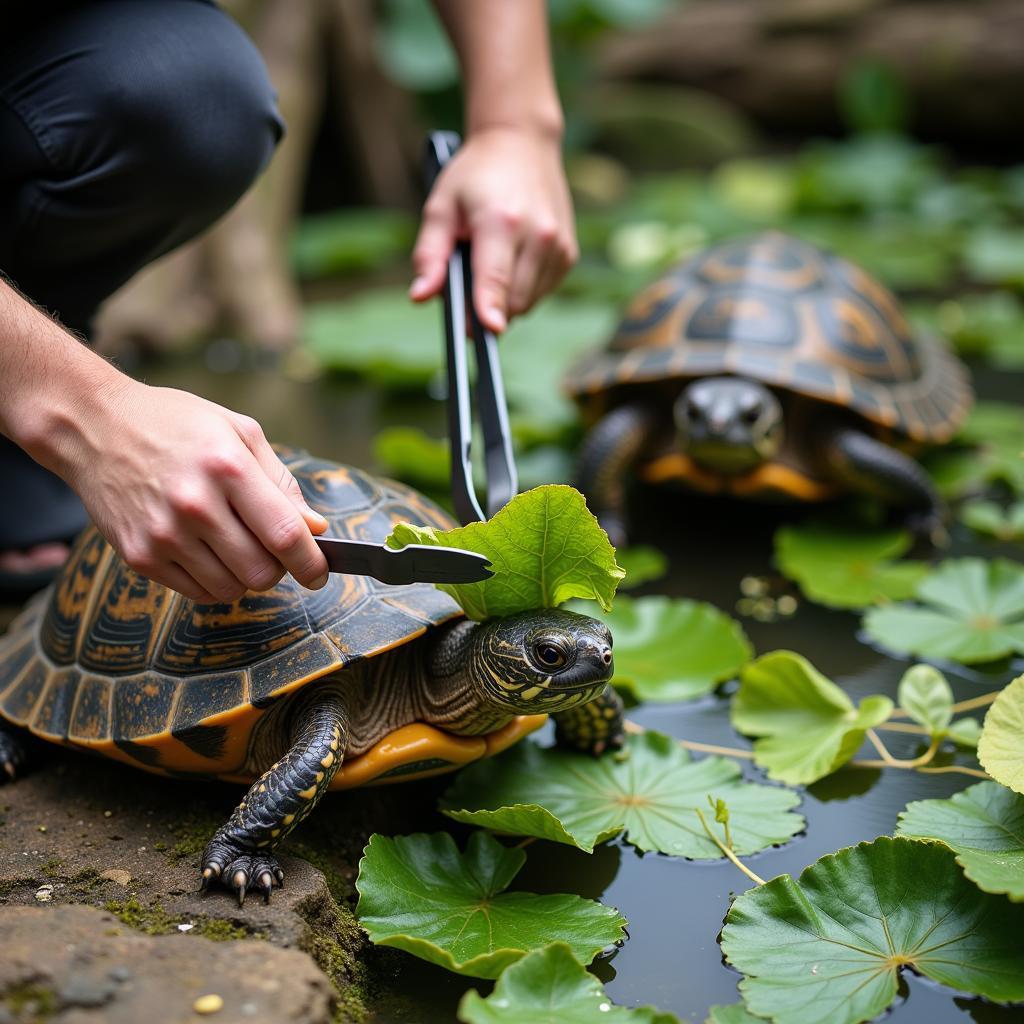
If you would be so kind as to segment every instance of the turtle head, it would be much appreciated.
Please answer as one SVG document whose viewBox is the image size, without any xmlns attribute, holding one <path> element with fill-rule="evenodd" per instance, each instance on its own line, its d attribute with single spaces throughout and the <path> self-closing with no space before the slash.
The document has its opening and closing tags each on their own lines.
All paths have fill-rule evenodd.
<svg viewBox="0 0 1024 1024">
<path fill-rule="evenodd" d="M 471 673 L 483 701 L 517 714 L 532 714 L 561 711 L 588 702 L 598 696 L 610 680 L 613 672 L 612 637 L 606 625 L 591 617 L 553 607 L 491 620 L 475 627 L 471 653 Z"/>
<path fill-rule="evenodd" d="M 755 381 L 737 377 L 716 377 L 697 380 L 688 385 L 677 400 L 674 409 L 674 417 L 682 450 L 700 465 L 715 472 L 730 475 L 745 473 L 777 455 L 783 439 L 783 411 L 778 398 L 765 386 Z"/>
</svg>

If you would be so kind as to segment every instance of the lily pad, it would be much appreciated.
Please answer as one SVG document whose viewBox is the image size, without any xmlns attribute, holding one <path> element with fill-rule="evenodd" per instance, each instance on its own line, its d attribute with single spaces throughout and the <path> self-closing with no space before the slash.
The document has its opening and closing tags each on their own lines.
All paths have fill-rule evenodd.
<svg viewBox="0 0 1024 1024">
<path fill-rule="evenodd" d="M 610 612 L 603 614 L 580 605 L 577 609 L 602 618 L 614 636 L 615 670 L 613 684 L 642 701 L 672 701 L 693 699 L 709 692 L 719 683 L 735 677 L 740 668 L 749 661 L 754 650 L 739 624 L 717 608 L 705 602 L 656 595 L 638 598 L 619 596 Z"/>
<path fill-rule="evenodd" d="M 668 560 L 664 553 L 654 547 L 645 545 L 637 545 L 617 550 L 616 559 L 626 575 L 620 586 L 621 589 L 632 589 L 663 577 L 668 570 Z"/>
<path fill-rule="evenodd" d="M 348 272 L 374 269 L 405 260 L 415 237 L 416 224 L 409 212 L 367 207 L 341 210 L 302 219 L 291 241 L 290 250 L 292 264 L 300 277 L 308 278 Z"/>
<path fill-rule="evenodd" d="M 935 799 L 911 802 L 900 815 L 896 834 L 912 838 L 929 838 L 941 841 L 952 849 L 966 876 L 985 892 L 1005 894 L 1014 902 L 1024 902 L 1024 797 L 995 782 L 985 781 L 972 786 L 948 799 Z"/>
<path fill-rule="evenodd" d="M 959 443 L 975 446 L 968 450 L 954 448 L 940 451 L 928 457 L 925 465 L 941 493 L 952 499 L 983 489 L 988 483 L 1004 483 L 1020 496 L 1024 491 L 1024 409 L 1008 403 L 978 402 L 956 438 Z"/>
<path fill-rule="evenodd" d="M 1004 507 L 996 502 L 983 499 L 977 499 L 964 504 L 960 510 L 960 518 L 968 526 L 975 531 L 995 538 L 1002 541 L 1015 541 L 1024 539 L 1024 502 L 1017 502 L 1008 507 Z"/>
<path fill-rule="evenodd" d="M 623 938 L 625 921 L 615 909 L 570 894 L 544 895 L 505 891 L 526 860 L 524 851 L 506 848 L 484 831 L 471 834 L 465 852 L 460 853 L 449 833 L 419 834 L 391 838 L 373 834 L 360 862 L 356 887 L 360 894 L 356 914 L 373 943 L 397 947 L 454 972 L 481 978 L 495 978 L 509 965 L 555 939 L 564 941 L 578 960 L 588 964 L 601 949 Z"/>
<path fill-rule="evenodd" d="M 1024 999 L 1024 908 L 999 896 L 979 892 L 963 875 L 948 846 L 908 839 L 883 837 L 825 856 L 803 871 L 797 881 L 785 874 L 739 896 L 729 911 L 720 941 L 727 960 L 746 976 L 739 987 L 749 1010 L 780 1024 L 858 1024 L 881 1015 L 896 997 L 900 970 L 907 967 L 950 988 L 1004 1002 Z"/>
<path fill-rule="evenodd" d="M 964 262 L 967 271 L 972 280 L 993 284 L 1024 286 L 1024 231 L 1002 227 L 986 226 L 978 229 L 967 239 L 964 251 Z"/>
<path fill-rule="evenodd" d="M 1013 653 L 1024 653 L 1024 568 L 1008 560 L 986 561 L 978 557 L 946 561 L 917 585 L 915 593 L 921 605 L 901 604 L 869 610 L 864 620 L 864 628 L 871 638 L 888 650 L 924 657 L 949 659 L 969 664 L 991 661 Z"/>
<path fill-rule="evenodd" d="M 944 736 L 952 719 L 954 696 L 950 685 L 943 674 L 931 665 L 914 665 L 903 676 L 898 686 L 897 701 L 900 707 L 907 712 L 910 718 L 927 729 L 932 736 Z"/>
<path fill-rule="evenodd" d="M 388 474 L 416 486 L 437 491 L 449 491 L 451 479 L 451 465 L 449 447 L 446 441 L 431 437 L 418 428 L 406 427 L 390 427 L 379 432 L 374 441 L 374 456 Z"/>
<path fill-rule="evenodd" d="M 982 731 L 982 724 L 974 717 L 963 717 L 951 723 L 947 732 L 948 738 L 958 745 L 969 748 L 978 748 Z"/>
<path fill-rule="evenodd" d="M 679 1024 L 677 1017 L 650 1007 L 629 1008 L 612 1004 L 599 981 L 574 958 L 569 947 L 563 943 L 554 943 L 541 950 L 531 952 L 503 972 L 490 996 L 483 998 L 474 990 L 467 991 L 459 1004 L 458 1019 L 465 1024 L 592 1024 L 597 1020 L 614 1024 Z"/>
<path fill-rule="evenodd" d="M 741 673 L 741 685 L 731 705 L 731 720 L 734 728 L 747 735 L 759 737 L 754 744 L 754 762 L 767 770 L 769 777 L 790 784 L 809 784 L 835 771 L 854 756 L 864 740 L 866 730 L 888 719 L 893 709 L 892 701 L 883 696 L 868 696 L 856 707 L 842 689 L 822 675 L 801 655 L 788 651 L 775 651 L 762 656 L 746 666 Z"/>
<path fill-rule="evenodd" d="M 442 811 L 454 819 L 498 831 L 534 836 L 592 851 L 595 845 L 625 831 L 627 841 L 641 849 L 694 859 L 720 859 L 721 851 L 706 835 L 694 808 L 707 812 L 708 794 L 728 803 L 731 839 L 738 854 L 749 854 L 789 839 L 804 827 L 803 817 L 792 812 L 800 798 L 793 790 L 743 782 L 737 762 L 714 756 L 695 761 L 673 738 L 655 732 L 627 737 L 626 756 L 606 755 L 600 758 L 556 749 L 544 749 L 531 742 L 522 742 L 497 758 L 479 761 L 461 774 L 442 799 Z"/>
<path fill-rule="evenodd" d="M 714 1005 L 709 1008 L 708 1016 L 704 1024 L 763 1024 L 764 1018 L 754 1017 L 742 1002 L 728 1005 Z"/>
<path fill-rule="evenodd" d="M 1024 676 L 1019 676 L 1000 693 L 986 714 L 978 747 L 978 755 L 981 765 L 994 779 L 1018 793 L 1024 793 Z"/>
<path fill-rule="evenodd" d="M 579 492 L 565 485 L 546 485 L 519 494 L 489 520 L 446 531 L 403 523 L 398 524 L 386 542 L 395 549 L 410 544 L 459 547 L 484 554 L 492 563 L 494 575 L 485 581 L 469 584 L 438 584 L 441 589 L 455 597 L 469 617 L 478 621 L 537 608 L 557 606 L 572 598 L 595 600 L 607 611 L 624 572 L 616 563 L 614 549 Z"/>
<path fill-rule="evenodd" d="M 821 523 L 814 523 L 801 526 L 786 526 L 777 531 L 775 538 L 775 560 L 781 571 L 799 584 L 803 592 L 809 599 L 832 607 L 859 608 L 890 600 L 900 600 L 912 595 L 916 584 L 927 571 L 927 564 L 915 561 L 896 561 L 913 544 L 910 535 L 903 530 L 852 530 Z"/>
</svg>

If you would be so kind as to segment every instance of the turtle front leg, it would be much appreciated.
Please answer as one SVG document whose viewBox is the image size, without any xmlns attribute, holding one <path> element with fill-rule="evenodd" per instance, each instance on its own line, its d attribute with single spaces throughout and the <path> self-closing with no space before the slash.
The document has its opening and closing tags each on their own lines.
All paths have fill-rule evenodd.
<svg viewBox="0 0 1024 1024">
<path fill-rule="evenodd" d="M 238 895 L 239 906 L 243 904 L 247 891 L 258 888 L 268 903 L 273 884 L 282 885 L 284 875 L 272 851 L 298 823 L 310 813 L 327 790 L 342 761 L 347 740 L 347 716 L 341 698 L 335 693 L 327 693 L 296 711 L 292 748 L 252 785 L 225 825 L 214 834 L 203 853 L 201 890 L 217 880 Z"/>
<path fill-rule="evenodd" d="M 615 546 L 627 544 L 627 520 L 625 504 L 625 483 L 628 472 L 651 439 L 654 432 L 654 418 L 650 410 L 639 404 L 619 406 L 599 420 L 585 437 L 580 450 L 577 477 L 579 488 L 587 498 L 591 509 Z"/>
<path fill-rule="evenodd" d="M 621 748 L 624 742 L 624 710 L 622 699 L 609 683 L 601 694 L 593 700 L 553 714 L 556 727 L 556 740 L 559 745 L 597 756 L 609 749 Z"/>
<path fill-rule="evenodd" d="M 23 736 L 0 726 L 0 785 L 14 781 L 22 772 L 28 760 L 27 747 Z"/>
<path fill-rule="evenodd" d="M 828 447 L 830 467 L 837 478 L 856 491 L 876 496 L 889 503 L 904 507 L 907 511 L 907 525 L 915 534 L 935 546 L 944 546 L 948 541 L 945 506 L 928 475 L 918 462 L 908 455 L 858 430 L 846 429 L 835 432 Z"/>
</svg>

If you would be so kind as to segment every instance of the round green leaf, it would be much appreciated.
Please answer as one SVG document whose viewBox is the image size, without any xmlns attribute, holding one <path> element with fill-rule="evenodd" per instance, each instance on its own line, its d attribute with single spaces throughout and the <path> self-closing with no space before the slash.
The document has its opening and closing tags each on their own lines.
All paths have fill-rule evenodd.
<svg viewBox="0 0 1024 1024">
<path fill-rule="evenodd" d="M 356 887 L 360 894 L 356 914 L 373 943 L 397 947 L 456 973 L 493 979 L 527 952 L 546 946 L 553 938 L 564 941 L 579 960 L 588 964 L 601 949 L 623 938 L 625 921 L 616 910 L 571 894 L 543 895 L 504 891 L 525 862 L 524 851 L 506 848 L 485 832 L 471 834 L 465 852 L 460 853 L 449 833 L 419 834 L 390 838 L 373 834 L 360 862 Z"/>
<path fill-rule="evenodd" d="M 969 527 L 979 533 L 991 536 L 1003 541 L 1012 541 L 1024 539 L 1024 502 L 1017 502 L 1006 508 L 993 501 L 978 499 L 964 504 L 960 510 L 960 518 Z"/>
<path fill-rule="evenodd" d="M 624 572 L 616 563 L 614 549 L 579 492 L 565 485 L 545 485 L 516 495 L 491 519 L 446 531 L 403 523 L 397 524 L 387 542 L 394 549 L 410 544 L 458 547 L 483 554 L 492 562 L 493 577 L 473 584 L 439 584 L 440 588 L 453 596 L 469 617 L 478 621 L 539 608 L 557 606 L 572 598 L 593 599 L 607 610 Z"/>
<path fill-rule="evenodd" d="M 948 799 L 935 799 L 911 802 L 899 816 L 898 835 L 914 838 L 931 838 L 946 843 L 956 854 L 956 859 L 969 879 L 986 892 L 1005 894 L 1014 902 L 1024 902 L 1024 797 L 994 782 L 985 781 L 972 786 Z"/>
<path fill-rule="evenodd" d="M 1024 674 L 1011 682 L 998 696 L 986 714 L 978 747 L 978 757 L 982 766 L 994 779 L 1018 793 L 1024 793 Z"/>
<path fill-rule="evenodd" d="M 916 593 L 921 605 L 904 604 L 870 610 L 864 618 L 864 628 L 873 640 L 890 650 L 931 658 L 946 658 L 966 663 L 986 662 L 1014 653 L 1024 653 L 1024 568 L 1006 559 L 987 561 L 976 557 L 946 561 L 917 585 Z"/>
<path fill-rule="evenodd" d="M 970 748 L 977 748 L 980 740 L 982 729 L 981 723 L 974 717 L 964 717 L 953 722 L 949 727 L 947 735 L 957 745 Z"/>
<path fill-rule="evenodd" d="M 907 712 L 911 719 L 928 729 L 932 735 L 944 735 L 952 719 L 953 691 L 944 675 L 931 665 L 913 665 L 903 676 L 897 689 L 897 701 L 900 707 Z"/>
<path fill-rule="evenodd" d="M 732 702 L 731 719 L 734 728 L 747 735 L 759 737 L 753 745 L 755 762 L 767 770 L 769 777 L 791 784 L 809 784 L 833 772 L 853 757 L 863 741 L 866 730 L 886 721 L 893 709 L 892 702 L 885 696 L 868 696 L 856 707 L 842 689 L 822 675 L 802 656 L 790 651 L 775 651 L 758 658 L 742 669 L 740 688 Z"/>
<path fill-rule="evenodd" d="M 660 578 L 664 576 L 668 568 L 668 560 L 664 553 L 652 546 L 638 545 L 616 550 L 616 559 L 626 575 L 620 586 L 623 589 L 631 589 Z"/>
<path fill-rule="evenodd" d="M 441 802 L 442 811 L 454 819 L 499 831 L 533 836 L 572 845 L 591 853 L 595 845 L 625 830 L 627 840 L 639 848 L 695 859 L 721 859 L 721 850 L 708 838 L 694 809 L 700 809 L 708 819 L 708 795 L 728 804 L 730 833 L 736 852 L 746 855 L 787 840 L 804 828 L 804 818 L 792 812 L 800 797 L 789 789 L 742 782 L 739 766 L 732 760 L 712 756 L 696 762 L 673 738 L 652 731 L 627 737 L 625 756 L 608 755 L 598 758 L 558 749 L 544 749 L 531 742 L 522 742 L 497 758 L 479 761 L 460 774 Z"/>
<path fill-rule="evenodd" d="M 751 1012 L 782 1024 L 858 1024 L 881 1015 L 897 995 L 898 973 L 904 966 L 959 991 L 1003 1001 L 1024 1000 L 1024 907 L 977 890 L 963 875 L 948 846 L 906 839 L 884 837 L 825 856 L 803 871 L 797 881 L 785 874 L 739 896 L 729 911 L 720 941 L 728 962 L 746 975 L 739 988 Z"/>
<path fill-rule="evenodd" d="M 915 585 L 928 569 L 924 563 L 911 561 L 894 562 L 910 548 L 910 535 L 903 530 L 882 530 L 870 531 L 846 529 L 821 523 L 800 526 L 786 526 L 777 531 L 775 538 L 775 560 L 781 571 L 800 585 L 802 591 L 809 599 L 828 606 L 844 608 L 858 608 L 890 600 L 898 600 L 911 596 Z"/>
<path fill-rule="evenodd" d="M 491 995 L 484 999 L 472 988 L 463 997 L 458 1008 L 458 1020 L 467 1024 L 591 1024 L 598 1020 L 613 1024 L 679 1024 L 678 1018 L 650 1007 L 629 1008 L 612 1004 L 599 981 L 575 960 L 569 947 L 563 943 L 554 943 L 541 950 L 531 952 L 502 973 Z"/>
<path fill-rule="evenodd" d="M 728 1005 L 715 1005 L 710 1007 L 704 1024 L 763 1024 L 764 1018 L 754 1017 L 742 1002 Z"/>
<path fill-rule="evenodd" d="M 753 650 L 740 625 L 714 606 L 704 602 L 658 596 L 635 598 L 619 596 L 610 612 L 601 616 L 613 634 L 615 663 L 614 685 L 633 694 L 638 700 L 650 702 L 688 700 L 710 692 L 719 683 L 732 678 L 751 657 Z"/>
</svg>

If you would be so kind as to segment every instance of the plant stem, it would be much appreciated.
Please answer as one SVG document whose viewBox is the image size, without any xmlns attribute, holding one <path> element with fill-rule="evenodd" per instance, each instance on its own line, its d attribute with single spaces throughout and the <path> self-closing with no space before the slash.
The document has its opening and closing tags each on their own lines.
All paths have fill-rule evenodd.
<svg viewBox="0 0 1024 1024">
<path fill-rule="evenodd" d="M 974 777 L 985 779 L 990 779 L 990 776 L 985 772 L 981 770 L 955 765 L 950 766 L 930 767 L 919 767 L 917 770 L 921 772 L 937 774 L 942 773 L 959 773 Z"/>
<path fill-rule="evenodd" d="M 876 730 L 880 730 L 914 734 L 917 735 L 929 735 L 929 731 L 922 726 L 891 722 L 887 722 L 875 727 Z"/>
<path fill-rule="evenodd" d="M 899 759 L 892 756 L 874 729 L 867 729 L 866 736 L 881 756 L 882 762 L 873 763 L 866 761 L 854 762 L 861 765 L 874 767 L 883 766 L 911 769 L 920 767 L 927 764 L 932 760 L 940 745 L 940 739 L 933 738 L 926 752 L 918 757 L 911 759 Z"/>
<path fill-rule="evenodd" d="M 997 690 L 953 704 L 951 709 L 953 713 L 959 713 L 990 705 L 998 696 L 1003 691 Z M 890 719 L 910 717 L 905 710 L 897 708 L 890 717 Z"/>
<path fill-rule="evenodd" d="M 686 749 L 752 760 L 754 756 L 753 752 L 748 749 L 728 747 L 680 739 L 676 739 L 677 743 Z M 646 728 L 628 719 L 624 723 L 625 732 L 638 735 L 646 732 Z"/>
<path fill-rule="evenodd" d="M 698 807 L 694 809 L 705 831 L 709 837 L 729 860 L 742 872 L 756 884 L 761 885 L 765 884 L 765 880 L 760 877 L 740 861 L 734 851 L 717 837 L 709 826 L 702 812 Z"/>
</svg>

